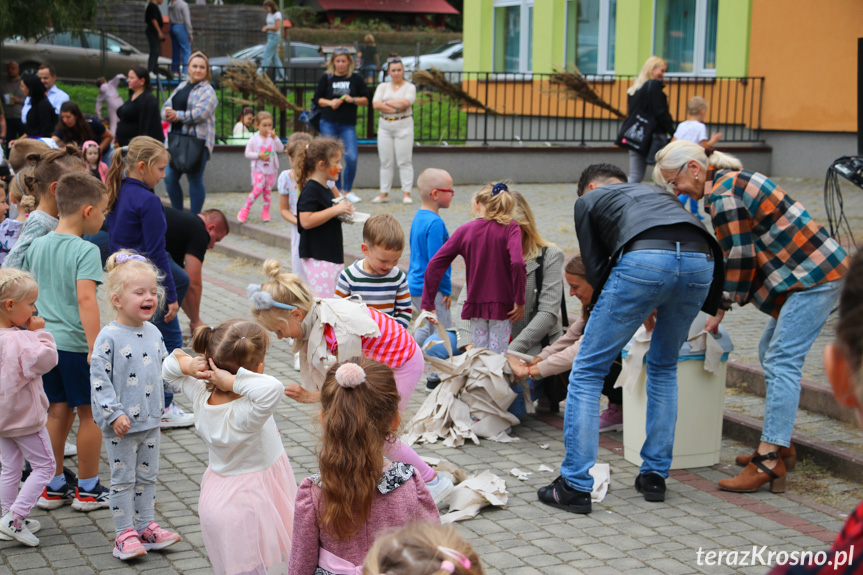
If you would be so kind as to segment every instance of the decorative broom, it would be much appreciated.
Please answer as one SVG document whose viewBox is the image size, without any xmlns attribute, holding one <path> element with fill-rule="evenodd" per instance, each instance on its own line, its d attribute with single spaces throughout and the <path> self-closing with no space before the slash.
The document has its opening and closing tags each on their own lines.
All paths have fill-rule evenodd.
<svg viewBox="0 0 863 575">
<path fill-rule="evenodd" d="M 484 104 L 461 89 L 459 85 L 448 81 L 443 73 L 433 66 L 430 70 L 417 70 L 413 72 L 411 81 L 415 84 L 430 87 L 447 96 L 460 101 L 469 106 L 481 109 L 487 113 L 497 116 L 501 116 L 501 114 Z"/>
<path fill-rule="evenodd" d="M 589 84 L 583 74 L 579 71 L 577 67 L 573 66 L 571 70 L 564 70 L 560 71 L 556 70 L 554 74 L 549 77 L 549 83 L 562 89 L 564 97 L 568 99 L 581 99 L 600 108 L 608 110 L 623 119 L 627 116 L 618 109 L 612 106 L 602 99 L 593 89 Z"/>
<path fill-rule="evenodd" d="M 254 106 L 261 103 L 271 104 L 283 110 L 289 109 L 295 112 L 302 112 L 303 108 L 297 106 L 286 98 L 267 75 L 258 73 L 256 64 L 248 59 L 242 61 L 231 59 L 231 65 L 222 73 L 222 83 L 230 89 L 243 94 L 251 94 L 254 100 L 232 96 L 228 99 L 238 104 Z"/>
</svg>

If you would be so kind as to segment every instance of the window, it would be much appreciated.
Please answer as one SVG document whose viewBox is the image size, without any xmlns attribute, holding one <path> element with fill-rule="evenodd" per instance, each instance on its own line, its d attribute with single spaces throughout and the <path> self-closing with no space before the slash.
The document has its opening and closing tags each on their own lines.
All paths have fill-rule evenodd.
<svg viewBox="0 0 863 575">
<path fill-rule="evenodd" d="M 569 67 L 574 65 L 584 74 L 610 74 L 614 72 L 616 9 L 617 0 L 566 0 L 566 43 L 565 66 Z"/>
<path fill-rule="evenodd" d="M 718 4 L 719 0 L 657 0 L 655 5 L 654 46 L 654 53 L 663 57 L 668 62 L 668 73 L 695 75 L 715 75 L 716 65 L 716 47 Z"/>
<path fill-rule="evenodd" d="M 321 55 L 319 53 L 317 49 L 311 46 L 297 45 L 292 45 L 292 57 L 303 58 L 316 58 L 321 59 Z"/>
<path fill-rule="evenodd" d="M 533 0 L 496 0 L 494 4 L 493 72 L 529 73 L 532 69 L 532 39 L 533 17 Z"/>
</svg>

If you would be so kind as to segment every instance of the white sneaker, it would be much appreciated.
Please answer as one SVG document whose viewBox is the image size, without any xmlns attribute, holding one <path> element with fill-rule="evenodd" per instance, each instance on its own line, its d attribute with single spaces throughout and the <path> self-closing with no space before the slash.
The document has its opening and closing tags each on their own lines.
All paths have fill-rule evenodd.
<svg viewBox="0 0 863 575">
<path fill-rule="evenodd" d="M 432 496 L 435 503 L 438 507 L 445 506 L 447 499 L 454 489 L 454 486 L 451 480 L 445 475 L 438 473 L 436 476 L 436 480 L 431 480 L 435 483 L 429 482 L 425 484 L 427 488 Z"/>
<path fill-rule="evenodd" d="M 184 427 L 188 427 L 194 425 L 194 414 L 186 414 L 184 411 L 177 407 L 176 403 L 172 403 L 163 413 L 160 426 L 162 429 L 166 429 Z"/>
<path fill-rule="evenodd" d="M 64 449 L 64 457 L 71 457 L 77 455 L 77 449 L 76 445 L 65 442 Z"/>
<path fill-rule="evenodd" d="M 31 531 L 26 527 L 25 521 L 21 521 L 20 527 L 16 528 L 13 513 L 10 511 L 0 519 L 0 533 L 1 533 L 27 546 L 36 547 L 39 543 L 39 539 L 33 535 Z"/>
<path fill-rule="evenodd" d="M 31 534 L 35 534 L 37 532 L 41 529 L 41 523 L 37 520 L 28 518 L 24 520 L 24 524 L 30 532 Z M 12 541 L 13 538 L 0 531 L 0 541 Z"/>
<path fill-rule="evenodd" d="M 301 369 L 300 360 L 300 356 L 299 352 L 298 352 L 294 354 L 294 362 L 293 366 L 295 371 L 300 371 Z"/>
<path fill-rule="evenodd" d="M 352 203 L 360 203 L 362 200 L 362 198 L 352 192 L 348 192 L 345 196 L 347 200 L 351 202 Z"/>
</svg>

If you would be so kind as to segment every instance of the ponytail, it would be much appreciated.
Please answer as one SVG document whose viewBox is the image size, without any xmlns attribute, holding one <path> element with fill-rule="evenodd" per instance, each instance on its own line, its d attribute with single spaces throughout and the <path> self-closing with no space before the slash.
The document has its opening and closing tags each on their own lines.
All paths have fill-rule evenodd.
<svg viewBox="0 0 863 575">
<path fill-rule="evenodd" d="M 264 360 L 270 341 L 269 336 L 262 326 L 250 321 L 233 318 L 214 327 L 202 326 L 195 330 L 192 340 L 192 350 L 210 359 L 220 368 L 235 375 L 241 367 L 251 371 L 256 369 Z M 215 388 L 207 383 L 207 389 L 211 391 Z"/>
<path fill-rule="evenodd" d="M 118 147 L 113 152 L 111 164 L 107 173 L 105 182 L 108 192 L 107 212 L 111 211 L 118 196 L 121 183 L 124 171 L 124 163 L 122 149 Z"/>
<path fill-rule="evenodd" d="M 152 137 L 146 136 L 139 136 L 132 139 L 128 145 L 115 150 L 106 179 L 106 185 L 108 189 L 108 199 L 107 212 L 111 211 L 119 195 L 124 173 L 128 176 L 129 170 L 136 167 L 139 162 L 145 162 L 149 170 L 160 157 L 168 153 L 163 144 Z"/>
<path fill-rule="evenodd" d="M 337 140 L 325 137 L 313 140 L 305 149 L 298 150 L 298 154 L 295 159 L 296 171 L 295 176 L 300 192 L 315 171 L 318 163 L 322 161 L 329 162 L 343 152 L 342 144 Z"/>
</svg>

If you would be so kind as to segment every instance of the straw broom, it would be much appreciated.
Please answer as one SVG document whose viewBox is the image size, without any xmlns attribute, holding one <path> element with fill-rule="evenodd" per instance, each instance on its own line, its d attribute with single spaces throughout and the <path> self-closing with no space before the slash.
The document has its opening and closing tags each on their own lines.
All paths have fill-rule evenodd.
<svg viewBox="0 0 863 575">
<path fill-rule="evenodd" d="M 256 65 L 248 59 L 242 61 L 231 59 L 231 65 L 222 73 L 222 83 L 233 91 L 252 95 L 253 100 L 230 96 L 230 100 L 241 105 L 254 105 L 262 103 L 273 105 L 283 110 L 289 109 L 295 112 L 302 112 L 303 108 L 297 106 L 291 102 L 283 95 L 266 74 L 258 74 Z"/>
<path fill-rule="evenodd" d="M 609 111 L 617 115 L 621 119 L 626 118 L 626 114 L 604 101 L 593 89 L 589 84 L 586 79 L 574 65 L 571 71 L 565 70 L 557 71 L 549 77 L 549 83 L 554 86 L 558 86 L 563 92 L 563 96 L 567 99 L 581 99 L 596 106 Z"/>
<path fill-rule="evenodd" d="M 487 106 L 461 89 L 457 84 L 449 82 L 443 73 L 433 66 L 430 70 L 417 70 L 413 72 L 411 81 L 416 85 L 428 86 L 447 96 L 460 101 L 469 106 L 481 109 L 487 113 L 497 116 L 501 116 L 501 114 Z"/>
</svg>

